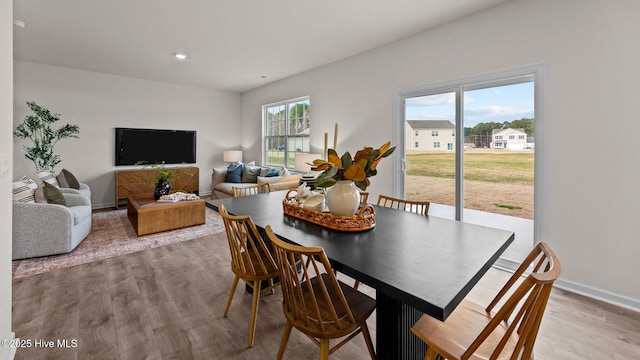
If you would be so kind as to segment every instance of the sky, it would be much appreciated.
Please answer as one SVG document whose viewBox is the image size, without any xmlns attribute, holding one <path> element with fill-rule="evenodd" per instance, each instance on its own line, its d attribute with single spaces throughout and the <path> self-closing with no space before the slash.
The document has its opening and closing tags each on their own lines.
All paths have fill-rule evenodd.
<svg viewBox="0 0 640 360">
<path fill-rule="evenodd" d="M 472 127 L 479 123 L 512 121 L 524 118 L 534 118 L 534 82 L 523 83 L 469 91 L 464 92 L 463 122 L 465 127 Z M 405 111 L 406 120 L 449 120 L 455 124 L 455 93 L 450 93 L 441 94 L 407 99 Z"/>
</svg>

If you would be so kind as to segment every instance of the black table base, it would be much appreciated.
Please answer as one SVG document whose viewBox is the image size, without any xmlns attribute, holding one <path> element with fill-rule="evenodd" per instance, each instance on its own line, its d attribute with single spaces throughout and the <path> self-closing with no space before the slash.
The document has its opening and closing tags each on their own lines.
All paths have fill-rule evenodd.
<svg viewBox="0 0 640 360">
<path fill-rule="evenodd" d="M 376 291 L 376 329 L 385 329 L 385 337 L 380 336 L 381 332 L 376 331 L 376 351 L 378 360 L 394 359 L 401 360 L 418 360 L 423 359 L 426 349 L 426 344 L 413 334 L 410 329 L 418 320 L 422 313 L 414 308 L 386 295 L 379 291 Z"/>
</svg>

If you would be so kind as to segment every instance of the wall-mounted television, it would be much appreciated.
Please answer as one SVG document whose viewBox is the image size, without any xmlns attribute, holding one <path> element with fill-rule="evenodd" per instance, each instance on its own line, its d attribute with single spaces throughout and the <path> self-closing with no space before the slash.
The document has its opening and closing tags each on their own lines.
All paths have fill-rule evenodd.
<svg viewBox="0 0 640 360">
<path fill-rule="evenodd" d="M 164 161 L 167 164 L 196 163 L 196 131 L 176 130 L 147 129 L 131 128 L 115 128 L 115 165 L 133 165 L 141 162 L 152 163 L 160 163 Z"/>
</svg>

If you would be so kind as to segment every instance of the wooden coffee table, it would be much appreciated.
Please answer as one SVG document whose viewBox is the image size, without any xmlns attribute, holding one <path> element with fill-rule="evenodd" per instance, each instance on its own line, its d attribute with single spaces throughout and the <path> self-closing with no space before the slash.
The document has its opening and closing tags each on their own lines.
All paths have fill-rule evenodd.
<svg viewBox="0 0 640 360">
<path fill-rule="evenodd" d="M 128 217 L 135 231 L 138 236 L 148 234 L 171 230 L 205 223 L 205 200 L 193 200 L 173 202 L 159 202 L 154 199 L 152 194 L 128 195 L 127 210 Z"/>
</svg>

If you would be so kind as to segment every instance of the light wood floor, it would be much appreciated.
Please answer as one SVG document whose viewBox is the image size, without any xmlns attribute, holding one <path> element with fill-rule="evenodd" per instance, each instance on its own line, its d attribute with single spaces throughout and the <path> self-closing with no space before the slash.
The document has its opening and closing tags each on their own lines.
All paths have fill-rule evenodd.
<svg viewBox="0 0 640 360">
<path fill-rule="evenodd" d="M 273 359 L 278 348 L 284 323 L 280 293 L 261 297 L 254 348 L 247 348 L 248 330 L 252 297 L 239 287 L 227 318 L 222 316 L 226 299 L 233 276 L 229 268 L 229 255 L 224 233 L 206 238 L 183 242 L 141 252 L 20 279 L 13 280 L 13 328 L 18 338 L 31 341 L 32 349 L 19 348 L 15 359 Z M 536 359 L 640 359 L 640 314 L 605 304 L 554 288 L 535 347 Z M 318 348 L 305 336 L 294 330 L 285 353 L 285 359 L 316 359 L 319 354 Z M 469 296 L 485 304 L 510 274 L 492 268 Z M 331 359 L 368 359 L 363 337 L 358 336 L 332 355 Z M 72 347 L 34 348 L 38 339 L 50 341 L 67 340 Z M 368 322 L 375 339 L 375 313 Z M 373 297 L 374 292 L 366 286 L 360 287 Z"/>
</svg>

